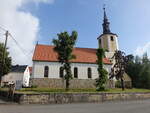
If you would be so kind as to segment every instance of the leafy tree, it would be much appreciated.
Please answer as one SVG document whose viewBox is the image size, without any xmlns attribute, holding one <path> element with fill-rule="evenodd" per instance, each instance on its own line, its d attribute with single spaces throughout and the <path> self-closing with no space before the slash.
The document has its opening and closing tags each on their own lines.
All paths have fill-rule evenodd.
<svg viewBox="0 0 150 113">
<path fill-rule="evenodd" d="M 69 88 L 69 82 L 71 78 L 72 80 L 72 75 L 71 71 L 70 60 L 75 59 L 75 55 L 72 54 L 73 49 L 77 39 L 77 35 L 78 35 L 76 31 L 73 31 L 71 35 L 70 36 L 67 32 L 63 32 L 59 34 L 56 35 L 58 35 L 58 39 L 54 39 L 53 42 L 55 46 L 54 50 L 58 53 L 58 58 L 59 62 L 63 65 L 63 68 L 65 71 L 64 79 L 66 80 L 66 90 L 70 89 Z"/>
<path fill-rule="evenodd" d="M 150 59 L 149 61 L 148 57 L 146 52 L 141 59 L 139 56 L 136 56 L 134 59 L 134 60 L 131 61 L 127 66 L 126 72 L 129 74 L 132 79 L 132 83 L 133 87 L 138 88 L 145 88 L 150 89 Z"/>
<path fill-rule="evenodd" d="M 143 65 L 143 66 L 140 73 L 139 74 L 140 79 L 139 77 L 140 80 L 140 84 L 139 88 L 141 88 L 150 89 L 150 65 Z"/>
<path fill-rule="evenodd" d="M 96 80 L 96 86 L 98 91 L 105 90 L 105 86 L 107 81 L 107 76 L 108 72 L 103 68 L 103 59 L 105 55 L 105 53 L 104 49 L 100 48 L 98 49 L 97 50 L 97 57 L 98 71 L 99 76 Z"/>
<path fill-rule="evenodd" d="M 115 59 L 115 63 L 111 70 L 110 77 L 111 80 L 114 76 L 118 81 L 120 78 L 121 82 L 121 86 L 123 91 L 125 89 L 123 76 L 125 72 L 128 62 L 131 60 L 132 56 L 130 55 L 126 56 L 125 53 L 119 50 L 120 51 L 116 51 L 114 54 L 113 58 Z"/>
<path fill-rule="evenodd" d="M 137 56 L 131 60 L 128 64 L 126 68 L 126 73 L 131 77 L 132 81 L 132 86 L 136 88 L 140 87 L 140 83 L 141 85 L 140 80 L 140 74 L 139 74 L 141 71 L 142 67 L 141 58 Z"/>
<path fill-rule="evenodd" d="M 9 56 L 9 52 L 6 50 L 8 50 L 7 47 L 5 51 L 4 48 L 4 44 L 2 43 L 0 43 L 0 82 L 1 84 L 1 80 L 2 76 L 6 74 L 10 71 L 11 67 L 11 57 Z M 4 54 L 4 52 L 5 52 L 5 53 Z"/>
<path fill-rule="evenodd" d="M 145 64 L 149 64 L 150 62 L 148 58 L 148 57 L 147 53 L 145 53 L 143 54 L 142 63 Z"/>
</svg>

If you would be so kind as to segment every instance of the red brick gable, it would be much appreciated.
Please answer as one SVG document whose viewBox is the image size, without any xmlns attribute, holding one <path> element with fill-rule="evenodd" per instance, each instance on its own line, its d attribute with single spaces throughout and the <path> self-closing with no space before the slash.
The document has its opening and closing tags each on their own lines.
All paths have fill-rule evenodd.
<svg viewBox="0 0 150 113">
<path fill-rule="evenodd" d="M 58 62 L 58 55 L 54 50 L 54 46 L 46 45 L 38 45 L 40 44 L 36 45 L 33 56 L 32 60 L 35 61 L 43 61 L 54 62 Z M 96 50 L 97 49 L 87 48 L 74 48 L 73 51 L 73 53 L 76 57 L 76 59 L 74 59 L 70 62 L 77 63 L 93 63 L 95 64 L 97 59 Z M 104 57 L 103 62 L 106 64 L 112 64 L 109 59 L 105 58 Z"/>
</svg>

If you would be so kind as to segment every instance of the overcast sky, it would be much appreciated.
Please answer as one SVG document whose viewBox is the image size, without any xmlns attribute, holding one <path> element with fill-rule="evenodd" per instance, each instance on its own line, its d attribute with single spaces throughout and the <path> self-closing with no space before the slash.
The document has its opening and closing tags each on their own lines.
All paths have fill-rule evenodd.
<svg viewBox="0 0 150 113">
<path fill-rule="evenodd" d="M 78 33 L 78 40 L 76 46 L 79 47 L 98 48 L 98 43 L 97 38 L 102 32 L 103 12 L 102 8 L 104 3 L 106 6 L 107 16 L 109 17 L 111 32 L 118 34 L 119 38 L 119 45 L 120 49 L 128 54 L 141 55 L 145 52 L 148 52 L 149 57 L 150 55 L 150 0 L 0 0 L 0 26 L 8 30 L 19 44 L 19 48 L 10 36 L 8 40 L 8 45 L 10 53 L 13 59 L 13 64 L 32 64 L 32 60 L 33 50 L 37 41 L 42 44 L 52 44 L 52 39 L 57 37 L 57 33 L 64 32 L 62 31 L 67 31 L 71 33 L 72 30 L 76 30 Z M 0 28 L 0 41 L 3 42 L 5 38 L 4 37 L 4 31 Z"/>
</svg>

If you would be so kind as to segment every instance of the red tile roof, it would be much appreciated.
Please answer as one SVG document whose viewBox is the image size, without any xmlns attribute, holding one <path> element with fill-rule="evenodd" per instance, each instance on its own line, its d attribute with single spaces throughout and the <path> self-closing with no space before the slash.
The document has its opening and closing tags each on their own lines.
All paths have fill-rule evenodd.
<svg viewBox="0 0 150 113">
<path fill-rule="evenodd" d="M 34 52 L 34 54 L 32 60 L 35 61 L 45 61 L 54 62 L 58 62 L 58 55 L 54 50 L 54 46 L 46 45 L 38 45 L 40 44 L 36 45 Z M 70 62 L 77 63 L 93 63 L 95 64 L 97 59 L 96 50 L 97 49 L 87 48 L 74 48 L 73 53 L 76 57 L 76 59 L 74 59 Z M 103 62 L 106 64 L 112 64 L 109 59 L 105 58 L 104 57 Z"/>
</svg>

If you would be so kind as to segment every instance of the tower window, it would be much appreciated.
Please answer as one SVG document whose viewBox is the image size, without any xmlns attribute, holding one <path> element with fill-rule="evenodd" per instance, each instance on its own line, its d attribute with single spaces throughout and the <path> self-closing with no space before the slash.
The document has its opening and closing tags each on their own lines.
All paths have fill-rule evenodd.
<svg viewBox="0 0 150 113">
<path fill-rule="evenodd" d="M 112 35 L 111 37 L 111 41 L 114 41 L 114 37 Z"/>
<path fill-rule="evenodd" d="M 88 78 L 92 78 L 92 73 L 91 68 L 88 68 Z"/>
<path fill-rule="evenodd" d="M 99 44 L 101 44 L 101 39 L 99 39 Z"/>
<path fill-rule="evenodd" d="M 78 68 L 76 66 L 74 69 L 74 78 L 78 78 Z"/>
<path fill-rule="evenodd" d="M 63 78 L 64 74 L 64 70 L 63 67 L 60 67 L 59 74 L 60 78 Z"/>
<path fill-rule="evenodd" d="M 44 68 L 44 77 L 48 77 L 49 72 L 49 68 L 50 67 L 46 66 Z"/>
</svg>

